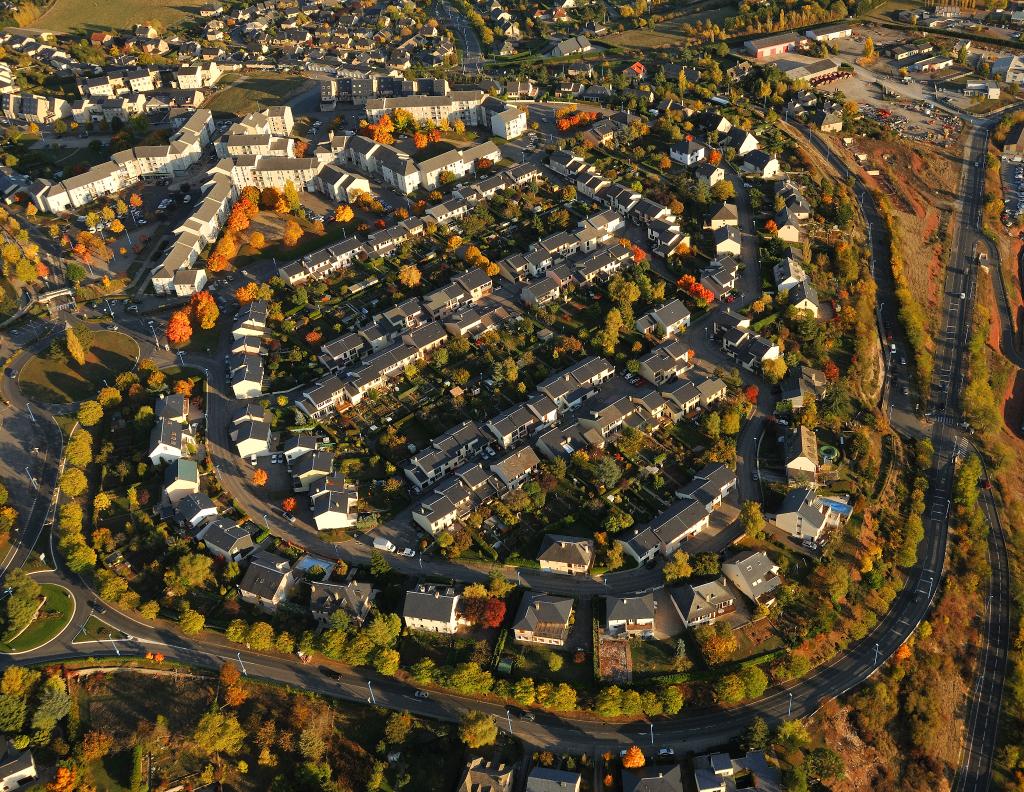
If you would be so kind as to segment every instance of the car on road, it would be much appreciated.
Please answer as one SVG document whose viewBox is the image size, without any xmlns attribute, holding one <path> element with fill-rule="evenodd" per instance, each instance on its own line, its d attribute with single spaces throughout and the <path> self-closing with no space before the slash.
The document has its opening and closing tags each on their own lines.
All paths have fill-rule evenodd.
<svg viewBox="0 0 1024 792">
<path fill-rule="evenodd" d="M 334 680 L 338 680 L 342 678 L 342 675 L 337 671 L 326 666 L 320 666 L 319 669 L 320 673 L 329 678 Z"/>
<path fill-rule="evenodd" d="M 9 367 L 5 369 L 5 375 L 10 378 L 14 378 L 16 374 L 15 369 Z"/>
<path fill-rule="evenodd" d="M 429 692 L 422 690 L 416 690 L 414 694 L 415 697 L 421 699 L 429 699 Z"/>
<path fill-rule="evenodd" d="M 401 555 L 409 558 L 413 558 L 416 556 L 416 552 L 410 548 L 405 548 L 400 551 Z"/>
<path fill-rule="evenodd" d="M 102 604 L 97 601 L 93 600 L 88 600 L 87 604 L 88 604 L 90 608 L 98 614 L 102 615 L 106 613 L 106 608 Z"/>
<path fill-rule="evenodd" d="M 658 749 L 657 754 L 657 758 L 674 758 L 675 754 L 673 749 L 669 747 L 663 747 Z"/>
</svg>

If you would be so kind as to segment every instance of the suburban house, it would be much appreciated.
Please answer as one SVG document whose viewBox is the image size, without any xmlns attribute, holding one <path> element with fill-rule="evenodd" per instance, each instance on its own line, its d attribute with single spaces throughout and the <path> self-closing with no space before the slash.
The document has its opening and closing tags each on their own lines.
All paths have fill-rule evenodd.
<svg viewBox="0 0 1024 792">
<path fill-rule="evenodd" d="M 538 556 L 538 561 L 542 570 L 572 575 L 584 575 L 588 574 L 594 558 L 594 545 L 591 540 L 574 537 L 549 534 L 544 536 Z"/>
<path fill-rule="evenodd" d="M 270 453 L 271 428 L 269 423 L 253 420 L 244 420 L 237 424 L 230 434 L 231 439 L 236 445 L 239 456 L 245 459 L 264 456 Z"/>
<path fill-rule="evenodd" d="M 30 750 L 18 751 L 5 738 L 0 738 L 0 781 L 0 792 L 6 792 L 26 787 L 38 777 L 33 756 Z"/>
<path fill-rule="evenodd" d="M 530 591 L 525 594 L 512 626 L 514 637 L 517 642 L 540 644 L 558 647 L 563 646 L 573 621 L 573 598 L 537 593 Z"/>
<path fill-rule="evenodd" d="M 182 424 L 186 424 L 188 420 L 189 403 L 187 398 L 183 394 L 172 393 L 161 396 L 157 401 L 154 408 L 154 413 L 157 420 L 164 420 L 164 419 Z"/>
<path fill-rule="evenodd" d="M 744 161 L 740 169 L 742 173 L 749 173 L 765 179 L 771 179 L 775 177 L 780 173 L 781 167 L 779 161 L 775 156 L 761 150 L 755 149 L 746 154 Z"/>
<path fill-rule="evenodd" d="M 350 621 L 360 625 L 364 624 L 369 615 L 378 592 L 370 584 L 351 580 L 344 584 L 317 582 L 310 582 L 310 610 L 318 625 L 325 628 L 331 626 L 335 613 L 344 613 Z"/>
<path fill-rule="evenodd" d="M 456 788 L 456 792 L 513 792 L 514 766 L 479 757 L 475 757 L 468 762 L 465 768 L 459 784 Z"/>
<path fill-rule="evenodd" d="M 779 769 L 768 763 L 764 751 L 753 751 L 738 759 L 733 759 L 726 752 L 693 757 L 693 763 L 696 792 L 735 792 L 740 789 L 751 792 L 779 792 L 783 787 L 782 775 Z"/>
<path fill-rule="evenodd" d="M 670 594 L 673 605 L 684 626 L 689 628 L 705 623 L 712 623 L 721 617 L 735 611 L 735 597 L 725 584 L 724 578 L 696 585 L 685 585 L 670 589 Z"/>
<path fill-rule="evenodd" d="M 355 527 L 358 519 L 358 492 L 354 485 L 346 482 L 342 475 L 338 474 L 325 477 L 313 483 L 310 488 L 310 507 L 317 530 L 343 530 Z"/>
<path fill-rule="evenodd" d="M 812 429 L 800 425 L 785 435 L 784 451 L 787 479 L 791 482 L 815 481 L 819 462 L 817 438 Z"/>
<path fill-rule="evenodd" d="M 237 562 L 243 554 L 254 547 L 253 539 L 249 530 L 242 525 L 236 525 L 224 519 L 217 519 L 204 528 L 201 534 L 197 534 L 197 538 L 204 542 L 208 551 L 212 555 L 226 562 Z"/>
<path fill-rule="evenodd" d="M 781 586 L 781 579 L 778 574 L 779 569 L 763 551 L 745 551 L 722 564 L 722 572 L 730 583 L 742 594 L 756 604 L 768 606 L 774 602 L 777 589 Z"/>
<path fill-rule="evenodd" d="M 622 792 L 684 792 L 680 765 L 674 763 L 670 765 L 658 765 L 652 764 L 636 770 L 622 770 Z"/>
<path fill-rule="evenodd" d="M 669 506 L 644 527 L 639 527 L 625 540 L 618 540 L 625 551 L 640 563 L 645 563 L 655 558 L 659 552 L 664 556 L 670 556 L 686 541 L 704 530 L 710 524 L 710 515 L 736 487 L 736 474 L 721 462 L 707 465 L 695 474 L 694 478 L 674 493 L 681 499 Z"/>
<path fill-rule="evenodd" d="M 265 551 L 258 551 L 253 556 L 239 586 L 240 595 L 243 601 L 256 605 L 268 612 L 274 611 L 287 596 L 295 581 L 289 560 Z"/>
<path fill-rule="evenodd" d="M 183 425 L 175 421 L 167 419 L 158 420 L 151 433 L 149 457 L 151 462 L 154 466 L 163 463 L 170 463 L 188 455 L 190 446 L 194 446 L 195 442 L 194 438 Z"/>
<path fill-rule="evenodd" d="M 452 588 L 421 584 L 406 593 L 403 611 L 403 620 L 408 629 L 421 631 L 454 634 L 458 629 L 457 609 L 460 597 Z"/>
<path fill-rule="evenodd" d="M 787 401 L 791 408 L 799 410 L 804 406 L 805 401 L 808 397 L 817 398 L 823 394 L 827 385 L 827 379 L 822 371 L 807 366 L 800 365 L 790 370 L 781 384 L 781 401 Z"/>
<path fill-rule="evenodd" d="M 792 490 L 786 495 L 775 518 L 777 527 L 793 538 L 801 540 L 808 539 L 817 542 L 828 530 L 842 523 L 843 514 L 833 507 L 833 502 L 819 497 L 814 491 L 806 487 L 801 487 Z"/>
<path fill-rule="evenodd" d="M 197 463 L 193 460 L 181 458 L 171 462 L 165 470 L 164 483 L 164 492 L 171 505 L 175 506 L 184 498 L 199 492 L 199 475 Z"/>
<path fill-rule="evenodd" d="M 681 299 L 675 299 L 637 319 L 635 324 L 637 331 L 643 334 L 651 331 L 661 339 L 670 339 L 678 333 L 683 331 L 688 327 L 690 320 L 690 313 Z"/>
<path fill-rule="evenodd" d="M 605 623 L 607 634 L 615 636 L 638 636 L 644 638 L 653 638 L 655 626 L 656 603 L 652 591 L 645 594 L 634 596 L 605 597 L 606 618 Z"/>
<path fill-rule="evenodd" d="M 582 778 L 579 772 L 549 768 L 539 765 L 532 769 L 527 778 L 526 792 L 580 792 L 582 784 Z"/>
<path fill-rule="evenodd" d="M 203 493 L 198 493 L 184 497 L 178 504 L 175 511 L 177 519 L 181 524 L 196 528 L 206 520 L 214 518 L 218 515 L 217 508 L 209 497 Z"/>
<path fill-rule="evenodd" d="M 707 155 L 707 149 L 704 143 L 692 140 L 687 140 L 675 144 L 670 148 L 669 153 L 670 159 L 686 166 L 694 166 L 704 161 Z"/>
</svg>

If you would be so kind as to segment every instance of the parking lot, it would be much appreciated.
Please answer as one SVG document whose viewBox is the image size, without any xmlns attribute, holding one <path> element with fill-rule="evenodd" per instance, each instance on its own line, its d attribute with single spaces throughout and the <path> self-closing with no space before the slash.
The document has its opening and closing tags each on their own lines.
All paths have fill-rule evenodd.
<svg viewBox="0 0 1024 792">
<path fill-rule="evenodd" d="M 1001 173 L 1003 190 L 1004 206 L 1002 217 L 1004 224 L 1011 225 L 1024 213 L 1024 162 L 1014 162 L 1004 159 L 1001 163 Z"/>
</svg>

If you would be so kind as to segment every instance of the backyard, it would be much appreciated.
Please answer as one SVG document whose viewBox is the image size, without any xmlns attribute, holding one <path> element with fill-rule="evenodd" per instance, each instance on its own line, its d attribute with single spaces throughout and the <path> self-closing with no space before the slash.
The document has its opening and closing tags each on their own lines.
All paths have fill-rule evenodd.
<svg viewBox="0 0 1024 792">
<path fill-rule="evenodd" d="M 112 383 L 118 374 L 129 369 L 134 365 L 139 353 L 138 344 L 126 334 L 110 331 L 95 331 L 83 367 L 65 357 L 33 356 L 21 370 L 18 381 L 24 395 L 29 399 L 47 403 L 72 403 L 93 397 L 104 381 Z"/>
</svg>

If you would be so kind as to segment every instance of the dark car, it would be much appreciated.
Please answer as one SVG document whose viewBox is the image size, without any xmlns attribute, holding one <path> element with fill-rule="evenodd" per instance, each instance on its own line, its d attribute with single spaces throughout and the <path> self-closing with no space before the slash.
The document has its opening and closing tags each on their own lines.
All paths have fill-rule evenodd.
<svg viewBox="0 0 1024 792">
<path fill-rule="evenodd" d="M 320 666 L 319 669 L 320 673 L 329 678 L 335 680 L 341 679 L 342 675 L 337 671 L 326 666 Z"/>
<path fill-rule="evenodd" d="M 89 600 L 88 603 L 89 607 L 93 609 L 96 613 L 101 615 L 106 613 L 106 608 L 102 604 L 98 602 L 93 600 Z"/>
<path fill-rule="evenodd" d="M 9 367 L 5 369 L 5 375 L 10 378 L 14 378 L 16 374 L 15 369 Z"/>
</svg>

